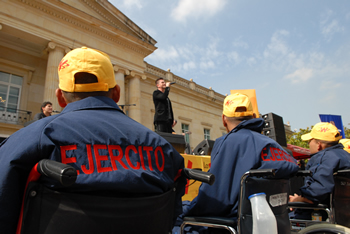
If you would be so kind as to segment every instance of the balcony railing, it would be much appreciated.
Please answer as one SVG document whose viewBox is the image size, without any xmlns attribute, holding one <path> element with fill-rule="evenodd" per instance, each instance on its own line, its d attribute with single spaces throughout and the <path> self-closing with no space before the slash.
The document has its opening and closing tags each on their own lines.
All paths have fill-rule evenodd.
<svg viewBox="0 0 350 234">
<path fill-rule="evenodd" d="M 0 107 L 0 122 L 22 125 L 27 122 L 31 120 L 31 116 L 32 112 L 30 111 L 17 109 L 6 107 Z"/>
</svg>

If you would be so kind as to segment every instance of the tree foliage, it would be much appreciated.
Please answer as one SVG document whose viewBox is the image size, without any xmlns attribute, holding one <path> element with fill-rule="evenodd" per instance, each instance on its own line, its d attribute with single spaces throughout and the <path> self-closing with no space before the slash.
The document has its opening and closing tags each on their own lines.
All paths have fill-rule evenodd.
<svg viewBox="0 0 350 234">
<path fill-rule="evenodd" d="M 287 136 L 287 143 L 290 144 L 301 147 L 306 148 L 308 149 L 309 147 L 308 142 L 304 141 L 301 140 L 301 136 L 305 134 L 310 132 L 313 126 L 309 127 L 311 128 L 308 127 L 305 129 L 300 128 L 299 131 L 297 131 L 293 132 L 293 134 L 289 136 Z"/>
</svg>

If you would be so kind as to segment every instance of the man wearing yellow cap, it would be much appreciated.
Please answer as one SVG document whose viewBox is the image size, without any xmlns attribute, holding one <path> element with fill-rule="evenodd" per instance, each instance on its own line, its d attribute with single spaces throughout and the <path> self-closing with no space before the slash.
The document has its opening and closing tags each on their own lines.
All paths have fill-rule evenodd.
<svg viewBox="0 0 350 234">
<path fill-rule="evenodd" d="M 338 142 L 342 137 L 337 128 L 337 127 L 330 123 L 326 122 L 320 122 L 315 125 L 310 132 L 301 136 L 302 141 L 308 141 L 311 154 L 311 158 L 308 162 L 305 169 L 311 171 L 312 176 L 305 179 L 304 186 L 300 188 L 301 196 L 296 194 L 294 196 L 290 196 L 290 202 L 307 202 L 312 204 L 325 203 L 325 204 L 329 203 L 329 195 L 333 190 L 334 186 L 333 173 L 339 170 L 350 168 L 350 154 L 343 150 L 343 145 Z M 311 214 L 312 210 L 295 210 L 295 218 L 307 219 L 311 219 Z M 326 219 L 328 215 L 324 214 L 324 219 Z"/>
<path fill-rule="evenodd" d="M 156 133 L 152 131 L 128 117 L 122 112 L 116 103 L 119 99 L 120 89 L 115 80 L 113 66 L 107 54 L 90 48 L 82 47 L 71 51 L 62 59 L 58 67 L 59 81 L 59 88 L 55 91 L 59 105 L 65 109 L 59 114 L 47 117 L 28 126 L 13 134 L 0 145 L 0 233 L 15 233 L 24 187 L 29 171 L 39 160 L 46 158 L 70 165 L 77 169 L 78 175 L 76 182 L 71 188 L 85 193 L 102 194 L 101 190 L 113 195 L 130 197 L 154 195 L 163 193 L 173 188 L 175 181 L 184 184 L 176 190 L 177 196 L 176 214 L 180 213 L 182 208 L 181 198 L 184 193 L 186 180 L 177 177 L 184 167 L 184 159 L 170 144 Z"/>
<path fill-rule="evenodd" d="M 222 117 L 223 125 L 227 130 L 227 134 L 217 139 L 216 140 L 211 153 L 211 165 L 210 172 L 214 174 L 216 178 L 216 182 L 210 186 L 202 184 L 199 190 L 198 196 L 190 203 L 188 207 L 184 206 L 184 215 L 212 216 L 229 217 L 236 218 L 237 214 L 239 193 L 240 189 L 240 180 L 243 174 L 251 169 L 276 169 L 276 176 L 280 178 L 287 177 L 297 172 L 298 168 L 296 160 L 291 156 L 275 141 L 261 134 L 263 128 L 266 122 L 261 118 L 255 118 L 251 102 L 247 96 L 239 93 L 235 93 L 226 97 L 223 104 L 223 113 Z"/>
</svg>

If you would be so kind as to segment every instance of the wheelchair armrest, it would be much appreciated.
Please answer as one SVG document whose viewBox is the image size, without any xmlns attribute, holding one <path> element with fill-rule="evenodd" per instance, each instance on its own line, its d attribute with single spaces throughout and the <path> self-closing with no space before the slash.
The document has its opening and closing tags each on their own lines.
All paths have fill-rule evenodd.
<svg viewBox="0 0 350 234">
<path fill-rule="evenodd" d="M 183 218 L 184 221 L 197 222 L 205 223 L 209 223 L 223 225 L 234 227 L 238 226 L 237 225 L 237 221 L 232 218 L 220 217 L 208 217 L 192 216 L 188 216 Z"/>
<path fill-rule="evenodd" d="M 342 175 L 349 176 L 350 174 L 350 169 L 344 169 L 342 170 L 338 170 L 338 171 L 333 174 L 335 175 Z"/>
<path fill-rule="evenodd" d="M 250 176 L 260 177 L 269 176 L 275 176 L 275 169 L 252 169 L 254 170 L 249 170 L 249 172 L 248 172 Z"/>
<path fill-rule="evenodd" d="M 305 202 L 289 202 L 288 205 L 289 208 L 293 208 L 308 209 L 327 209 L 329 206 L 325 204 L 312 204 Z"/>
<path fill-rule="evenodd" d="M 312 176 L 312 175 L 311 171 L 307 170 L 300 170 L 294 175 L 297 176 L 305 177 L 308 176 Z"/>
<path fill-rule="evenodd" d="M 215 182 L 215 178 L 214 174 L 208 172 L 204 172 L 199 169 L 194 169 L 184 168 L 182 172 L 184 173 L 182 173 L 187 179 L 191 179 L 203 182 L 208 184 L 211 185 Z"/>
<path fill-rule="evenodd" d="M 75 183 L 77 177 L 77 173 L 76 169 L 69 165 L 64 164 L 59 162 L 46 159 L 42 159 L 38 164 L 37 167 L 37 171 L 43 176 L 45 176 L 53 179 L 59 182 L 63 185 L 65 186 L 69 186 Z"/>
</svg>

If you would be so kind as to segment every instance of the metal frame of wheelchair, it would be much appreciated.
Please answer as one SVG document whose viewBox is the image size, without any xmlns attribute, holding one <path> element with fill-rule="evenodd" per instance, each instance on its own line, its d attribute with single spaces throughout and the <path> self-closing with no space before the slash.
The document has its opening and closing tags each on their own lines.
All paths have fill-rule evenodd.
<svg viewBox="0 0 350 234">
<path fill-rule="evenodd" d="M 335 179 L 335 187 L 333 193 L 330 194 L 330 204 L 324 204 L 312 205 L 308 203 L 298 202 L 288 203 L 289 208 L 298 209 L 322 210 L 326 211 L 328 217 L 327 221 L 317 221 L 298 219 L 291 219 L 291 233 L 314 233 L 318 232 L 339 233 L 350 233 L 350 220 L 346 222 L 339 217 L 336 217 L 342 215 L 337 214 L 339 209 L 339 203 L 336 207 L 335 203 L 342 199 L 341 196 L 346 197 L 347 194 L 348 196 L 347 208 L 350 208 L 350 193 L 350 169 L 345 170 L 340 170 L 334 173 L 333 175 Z M 305 171 L 298 175 L 301 176 L 309 176 L 312 174 L 308 171 Z M 346 192 L 346 194 L 341 194 L 342 187 L 342 186 L 349 187 Z M 337 176 L 339 176 L 337 180 Z"/>
<path fill-rule="evenodd" d="M 298 219 L 290 220 L 290 229 L 291 233 L 309 234 L 324 233 L 350 234 L 349 224 L 343 226 L 338 223 L 336 217 L 336 209 L 334 203 L 335 198 L 334 191 L 331 195 L 330 200 L 331 201 L 329 206 L 322 204 L 315 206 L 309 204 L 295 203 L 288 204 L 289 209 L 290 208 L 317 209 L 324 210 L 327 212 L 329 218 L 328 222 L 324 222 L 308 220 L 300 220 Z M 186 225 L 203 226 L 213 228 L 226 229 L 229 233 L 236 234 L 241 233 L 246 234 L 240 230 L 240 212 L 241 206 L 239 202 L 237 222 L 234 222 L 232 218 L 212 217 L 184 217 L 184 220 L 181 226 L 181 233 L 184 233 L 184 229 Z M 305 224 L 305 228 L 298 230 L 293 229 L 292 222 L 296 222 Z M 242 199 L 242 186 L 249 173 L 248 171 L 242 176 L 241 183 L 240 202 Z M 347 174 L 348 181 L 350 178 L 350 169 L 346 170 L 340 170 L 333 175 L 335 175 L 343 173 Z M 308 171 L 301 171 L 298 176 L 305 176 L 311 173 Z M 350 182 L 344 182 L 343 186 L 348 186 L 350 189 Z M 350 201 L 350 195 L 344 198 Z M 349 201 L 347 206 L 349 209 L 350 203 Z M 249 171 L 253 173 L 254 170 Z M 271 171 L 270 173 L 275 174 Z"/>
<path fill-rule="evenodd" d="M 184 217 L 184 220 L 180 228 L 181 233 L 184 233 L 184 228 L 188 225 L 199 226 L 203 226 L 213 228 L 225 229 L 230 233 L 234 234 L 243 233 L 247 233 L 249 229 L 252 225 L 252 221 L 250 203 L 246 194 L 251 192 L 253 194 L 259 192 L 266 192 L 268 198 L 268 194 L 273 195 L 277 193 L 281 193 L 285 194 L 285 201 L 284 205 L 279 208 L 272 208 L 275 209 L 279 209 L 278 211 L 274 210 L 273 211 L 280 214 L 279 219 L 283 224 L 283 218 L 285 223 L 289 223 L 287 208 L 287 204 L 289 185 L 289 181 L 286 179 L 274 179 L 275 170 L 271 169 L 260 169 L 258 170 L 251 170 L 247 172 L 241 177 L 240 185 L 240 191 L 238 209 L 238 214 L 237 221 L 235 221 L 231 218 L 217 217 Z M 252 184 L 253 185 L 259 183 L 259 179 L 261 183 L 263 179 L 265 185 L 272 182 L 275 189 L 271 189 L 276 193 L 270 193 L 270 191 L 266 191 L 258 190 L 262 188 L 253 188 Z M 285 209 L 284 215 L 279 213 L 282 209 L 283 206 Z M 273 180 L 265 180 L 267 178 Z M 289 225 L 287 229 L 289 231 Z"/>
</svg>

